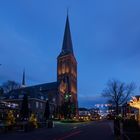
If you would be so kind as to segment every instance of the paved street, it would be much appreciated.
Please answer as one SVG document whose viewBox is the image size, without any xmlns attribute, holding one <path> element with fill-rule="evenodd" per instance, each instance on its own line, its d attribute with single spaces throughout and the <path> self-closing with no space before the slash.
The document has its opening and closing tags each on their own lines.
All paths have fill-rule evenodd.
<svg viewBox="0 0 140 140">
<path fill-rule="evenodd" d="M 55 125 L 55 127 L 51 129 L 46 128 L 40 129 L 38 129 L 34 131 L 26 133 L 22 132 L 10 133 L 4 134 L 0 134 L 0 140 L 85 140 L 89 139 L 100 140 L 114 140 L 113 131 L 112 131 L 113 129 L 112 122 L 108 121 L 96 121 L 92 122 L 74 123 L 69 124 L 56 122 Z"/>
</svg>

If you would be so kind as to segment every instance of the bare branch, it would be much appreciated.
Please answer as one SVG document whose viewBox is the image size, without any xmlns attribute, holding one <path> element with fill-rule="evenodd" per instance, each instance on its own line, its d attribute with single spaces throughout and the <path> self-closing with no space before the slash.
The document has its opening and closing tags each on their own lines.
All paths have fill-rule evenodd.
<svg viewBox="0 0 140 140">
<path fill-rule="evenodd" d="M 103 90 L 102 95 L 104 97 L 108 98 L 111 102 L 116 104 L 116 107 L 118 107 L 118 106 L 123 104 L 123 103 L 127 101 L 128 97 L 132 94 L 136 87 L 134 83 L 126 84 L 117 80 L 111 80 L 107 83 L 107 87 Z"/>
<path fill-rule="evenodd" d="M 14 81 L 12 81 L 8 80 L 7 82 L 3 83 L 1 87 L 3 88 L 4 92 L 4 93 L 8 93 L 13 90 L 16 89 L 20 88 L 20 84 Z"/>
</svg>

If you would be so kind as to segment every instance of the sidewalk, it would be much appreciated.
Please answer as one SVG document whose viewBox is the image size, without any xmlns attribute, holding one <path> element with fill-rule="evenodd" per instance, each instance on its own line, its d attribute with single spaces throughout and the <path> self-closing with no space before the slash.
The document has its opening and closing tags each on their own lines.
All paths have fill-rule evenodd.
<svg viewBox="0 0 140 140">
<path fill-rule="evenodd" d="M 124 140 L 140 140 L 140 132 L 125 132 L 124 135 Z"/>
</svg>

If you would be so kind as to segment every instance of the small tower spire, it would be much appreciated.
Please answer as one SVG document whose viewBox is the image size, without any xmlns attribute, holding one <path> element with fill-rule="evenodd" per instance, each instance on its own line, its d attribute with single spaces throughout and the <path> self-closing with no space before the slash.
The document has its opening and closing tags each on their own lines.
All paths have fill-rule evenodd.
<svg viewBox="0 0 140 140">
<path fill-rule="evenodd" d="M 22 83 L 22 87 L 25 87 L 25 68 L 23 71 Z"/>
</svg>

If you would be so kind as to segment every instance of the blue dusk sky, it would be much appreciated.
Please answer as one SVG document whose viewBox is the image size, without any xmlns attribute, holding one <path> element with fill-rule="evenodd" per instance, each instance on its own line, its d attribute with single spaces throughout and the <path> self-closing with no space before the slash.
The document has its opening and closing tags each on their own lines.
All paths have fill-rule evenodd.
<svg viewBox="0 0 140 140">
<path fill-rule="evenodd" d="M 92 107 L 97 103 L 101 103 L 105 101 L 100 94 L 105 87 L 108 80 L 111 79 L 117 79 L 127 83 L 131 82 L 135 82 L 139 90 L 140 83 L 140 5 L 140 0 L 0 0 L 0 63 L 2 64 L 0 67 L 0 82 L 1 84 L 7 80 L 14 80 L 21 83 L 23 70 L 25 67 L 26 73 L 26 85 L 33 85 L 43 83 L 56 81 L 56 65 L 57 67 L 56 59 L 61 50 L 67 11 L 67 7 L 69 7 L 69 15 L 74 51 L 78 64 L 78 92 L 79 106 Z M 137 95 L 139 91 L 137 89 Z"/>
</svg>

